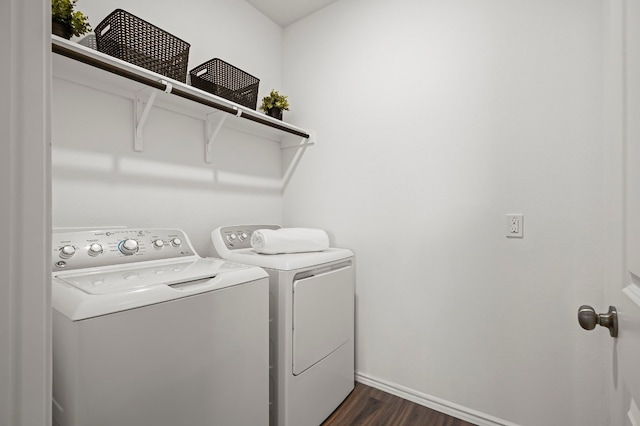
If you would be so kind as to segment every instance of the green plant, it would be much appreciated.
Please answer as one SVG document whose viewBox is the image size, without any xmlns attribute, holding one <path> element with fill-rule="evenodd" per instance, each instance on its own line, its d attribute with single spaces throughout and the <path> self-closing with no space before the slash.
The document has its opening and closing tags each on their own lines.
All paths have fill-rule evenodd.
<svg viewBox="0 0 640 426">
<path fill-rule="evenodd" d="M 69 33 L 74 36 L 80 36 L 92 30 L 88 20 L 88 17 L 79 11 L 73 11 L 78 0 L 52 0 L 52 22 L 60 23 L 69 29 Z"/>
<path fill-rule="evenodd" d="M 278 91 L 274 90 L 271 90 L 270 95 L 263 97 L 261 106 L 260 107 L 261 110 L 267 113 L 271 110 L 275 108 L 279 108 L 281 110 L 289 110 L 288 96 L 280 95 Z"/>
</svg>

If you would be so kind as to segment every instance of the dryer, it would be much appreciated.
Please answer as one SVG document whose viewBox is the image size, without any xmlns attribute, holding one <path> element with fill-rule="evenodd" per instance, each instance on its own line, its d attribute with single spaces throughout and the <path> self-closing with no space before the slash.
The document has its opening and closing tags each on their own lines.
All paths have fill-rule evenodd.
<svg viewBox="0 0 640 426">
<path fill-rule="evenodd" d="M 186 235 L 180 230 L 154 229 L 122 229 L 54 233 L 52 251 L 53 351 L 53 410 L 54 426 L 109 426 L 120 425 L 153 426 L 268 425 L 268 276 L 262 269 L 218 259 L 203 259 L 195 253 Z"/>
<path fill-rule="evenodd" d="M 269 332 L 270 426 L 318 426 L 335 410 L 354 388 L 354 253 L 347 249 L 331 248 L 324 251 L 273 255 L 259 254 L 252 249 L 250 243 L 252 233 L 259 229 L 280 229 L 278 225 L 241 225 L 220 227 L 214 230 L 211 235 L 213 245 L 219 257 L 239 263 L 261 267 L 269 274 Z"/>
</svg>

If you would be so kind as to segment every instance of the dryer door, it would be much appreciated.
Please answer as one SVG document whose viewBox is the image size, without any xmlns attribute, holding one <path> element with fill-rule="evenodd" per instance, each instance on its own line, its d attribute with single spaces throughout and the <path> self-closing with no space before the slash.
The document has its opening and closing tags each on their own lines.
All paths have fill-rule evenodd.
<svg viewBox="0 0 640 426">
<path fill-rule="evenodd" d="M 293 287 L 293 374 L 298 375 L 325 357 L 345 343 L 353 340 L 354 328 L 354 278 L 352 262 L 349 262 L 314 275 L 294 280 Z"/>
</svg>

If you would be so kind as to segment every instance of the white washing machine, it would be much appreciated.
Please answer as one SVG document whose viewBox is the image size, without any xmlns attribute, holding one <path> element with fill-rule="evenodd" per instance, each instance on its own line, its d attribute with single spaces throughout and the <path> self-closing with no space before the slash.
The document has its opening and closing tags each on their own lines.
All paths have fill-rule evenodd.
<svg viewBox="0 0 640 426">
<path fill-rule="evenodd" d="M 348 249 L 331 248 L 320 252 L 269 255 L 256 253 L 250 246 L 251 234 L 258 229 L 279 229 L 273 225 L 241 225 L 221 227 L 212 232 L 212 241 L 215 249 L 220 257 L 239 263 L 260 266 L 269 273 L 270 313 L 269 339 L 270 343 L 270 426 L 318 426 L 335 410 L 354 388 L 354 254 Z"/>
<path fill-rule="evenodd" d="M 53 406 L 54 426 L 155 426 L 268 425 L 268 276 L 262 269 L 217 259 L 204 259 L 196 255 L 186 235 L 180 230 L 123 229 L 119 230 L 53 233 Z"/>
</svg>

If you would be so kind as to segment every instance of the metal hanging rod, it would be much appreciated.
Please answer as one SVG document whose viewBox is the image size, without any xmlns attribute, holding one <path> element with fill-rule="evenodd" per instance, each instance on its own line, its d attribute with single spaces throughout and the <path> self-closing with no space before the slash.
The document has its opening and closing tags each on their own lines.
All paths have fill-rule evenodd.
<svg viewBox="0 0 640 426">
<path fill-rule="evenodd" d="M 100 59 L 79 52 L 57 43 L 52 43 L 52 52 L 92 66 L 143 84 L 150 87 L 164 91 L 167 85 L 161 81 L 155 80 L 127 70 L 123 68 Z M 171 91 L 171 94 L 242 118 L 251 121 L 295 135 L 308 139 L 311 137 L 308 133 L 282 125 L 252 114 L 246 114 L 240 109 L 219 103 L 214 100 L 188 92 L 174 85 Z"/>
</svg>

